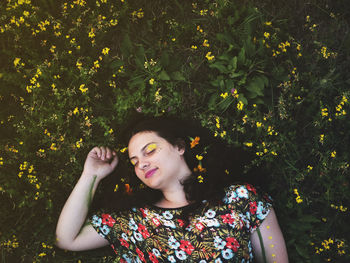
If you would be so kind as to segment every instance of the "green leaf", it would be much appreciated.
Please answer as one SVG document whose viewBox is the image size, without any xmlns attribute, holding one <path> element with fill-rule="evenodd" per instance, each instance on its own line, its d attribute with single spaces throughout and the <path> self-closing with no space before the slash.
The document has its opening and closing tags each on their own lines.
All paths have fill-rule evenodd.
<svg viewBox="0 0 350 263">
<path fill-rule="evenodd" d="M 171 73 L 171 79 L 179 81 L 184 81 L 186 80 L 182 73 L 178 71 Z"/>
<path fill-rule="evenodd" d="M 295 246 L 296 250 L 300 256 L 302 256 L 304 258 L 309 258 L 307 248 L 304 246 L 300 246 L 296 244 Z"/>
<path fill-rule="evenodd" d="M 301 223 L 302 222 L 315 223 L 317 223 L 321 221 L 317 218 L 311 215 L 306 215 L 300 218 Z"/>
<path fill-rule="evenodd" d="M 238 59 L 236 55 L 235 57 L 232 58 L 230 62 L 230 64 L 232 67 L 232 72 L 234 72 L 237 68 L 237 63 Z"/>
<path fill-rule="evenodd" d="M 241 76 L 245 73 L 244 71 L 240 71 L 238 72 L 234 72 L 229 74 L 229 75 L 231 78 L 235 78 Z"/>
<path fill-rule="evenodd" d="M 158 77 L 159 77 L 160 80 L 165 80 L 166 81 L 170 80 L 170 78 L 168 74 L 167 75 L 166 71 L 162 70 Z"/>
<path fill-rule="evenodd" d="M 141 44 L 138 49 L 136 53 L 135 62 L 137 66 L 141 69 L 145 69 L 144 68 L 145 55 L 143 46 Z"/>
<path fill-rule="evenodd" d="M 163 68 L 168 66 L 169 64 L 169 56 L 168 52 L 164 51 L 164 53 L 163 51 L 160 59 L 160 62 Z"/>
<path fill-rule="evenodd" d="M 233 100 L 231 96 L 228 97 L 224 99 L 222 99 L 222 101 L 217 104 L 218 108 L 223 111 L 226 111 L 229 106 L 233 103 Z"/>
<path fill-rule="evenodd" d="M 132 79 L 128 82 L 130 88 L 134 88 L 143 89 L 145 86 L 144 79 L 141 77 L 136 77 Z"/>
<path fill-rule="evenodd" d="M 247 84 L 246 89 L 250 92 L 248 97 L 250 98 L 254 98 L 258 96 L 264 96 L 263 90 L 264 90 L 265 85 L 267 85 L 268 81 L 266 77 L 264 76 L 258 76 L 256 77 L 255 77 Z"/>
<path fill-rule="evenodd" d="M 220 73 L 226 73 L 228 72 L 228 68 L 227 70 L 226 66 L 219 62 L 216 62 L 209 65 L 210 68 L 214 68 L 218 69 Z"/>
<path fill-rule="evenodd" d="M 213 93 L 210 97 L 208 103 L 208 108 L 211 109 L 215 109 L 216 107 L 217 101 L 219 98 L 217 94 L 218 93 Z"/>
<path fill-rule="evenodd" d="M 245 49 L 246 48 L 242 47 L 238 55 L 238 61 L 237 59 L 238 64 L 243 65 L 245 64 Z"/>
<path fill-rule="evenodd" d="M 121 52 L 124 56 L 128 57 L 132 54 L 133 46 L 132 48 L 132 43 L 128 34 L 125 34 L 122 41 L 121 48 Z"/>
<path fill-rule="evenodd" d="M 241 100 L 244 105 L 248 105 L 248 101 L 243 94 L 239 94 L 238 100 L 239 100 L 240 102 Z"/>
<path fill-rule="evenodd" d="M 110 63 L 109 67 L 113 70 L 119 69 L 123 64 L 124 66 L 124 62 L 122 60 L 118 59 Z"/>
</svg>

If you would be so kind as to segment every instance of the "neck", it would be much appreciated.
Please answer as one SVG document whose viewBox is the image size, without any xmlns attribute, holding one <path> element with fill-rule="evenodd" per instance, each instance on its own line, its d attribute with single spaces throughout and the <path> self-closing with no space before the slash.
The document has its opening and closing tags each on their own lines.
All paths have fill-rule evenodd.
<svg viewBox="0 0 350 263">
<path fill-rule="evenodd" d="M 175 190 L 163 191 L 163 198 L 154 205 L 164 208 L 174 208 L 188 205 L 189 203 L 187 199 L 184 191 L 183 188 L 181 189 Z"/>
</svg>

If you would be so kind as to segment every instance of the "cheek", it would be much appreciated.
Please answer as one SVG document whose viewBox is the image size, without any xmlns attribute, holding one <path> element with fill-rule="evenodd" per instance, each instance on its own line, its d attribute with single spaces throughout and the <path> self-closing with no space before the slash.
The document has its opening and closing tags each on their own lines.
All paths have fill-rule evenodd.
<svg viewBox="0 0 350 263">
<path fill-rule="evenodd" d="M 140 171 L 137 167 L 134 167 L 134 171 L 137 177 L 140 179 L 141 176 Z"/>
</svg>

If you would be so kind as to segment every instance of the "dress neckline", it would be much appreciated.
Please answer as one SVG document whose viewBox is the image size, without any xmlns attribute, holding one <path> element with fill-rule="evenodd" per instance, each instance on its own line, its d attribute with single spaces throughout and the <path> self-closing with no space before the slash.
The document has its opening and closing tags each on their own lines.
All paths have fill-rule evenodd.
<svg viewBox="0 0 350 263">
<path fill-rule="evenodd" d="M 192 206 L 196 205 L 196 202 L 194 202 L 187 205 L 173 208 L 166 208 L 157 206 L 153 204 L 148 205 L 152 208 L 162 210 L 182 210 L 188 207 L 192 207 Z M 203 200 L 202 203 L 206 203 L 207 201 L 208 200 Z"/>
</svg>

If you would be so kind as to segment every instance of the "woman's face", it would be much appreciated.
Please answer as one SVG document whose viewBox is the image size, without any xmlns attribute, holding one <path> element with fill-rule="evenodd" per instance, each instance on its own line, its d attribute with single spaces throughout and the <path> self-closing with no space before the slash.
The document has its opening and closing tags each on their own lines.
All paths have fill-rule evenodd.
<svg viewBox="0 0 350 263">
<path fill-rule="evenodd" d="M 183 157 L 184 149 L 174 146 L 154 132 L 150 132 L 141 132 L 136 134 L 130 139 L 128 147 L 130 161 L 134 165 L 135 173 L 140 180 L 150 188 L 161 190 L 161 191 L 170 190 L 181 186 L 180 181 L 190 175 L 191 173 Z"/>
</svg>

